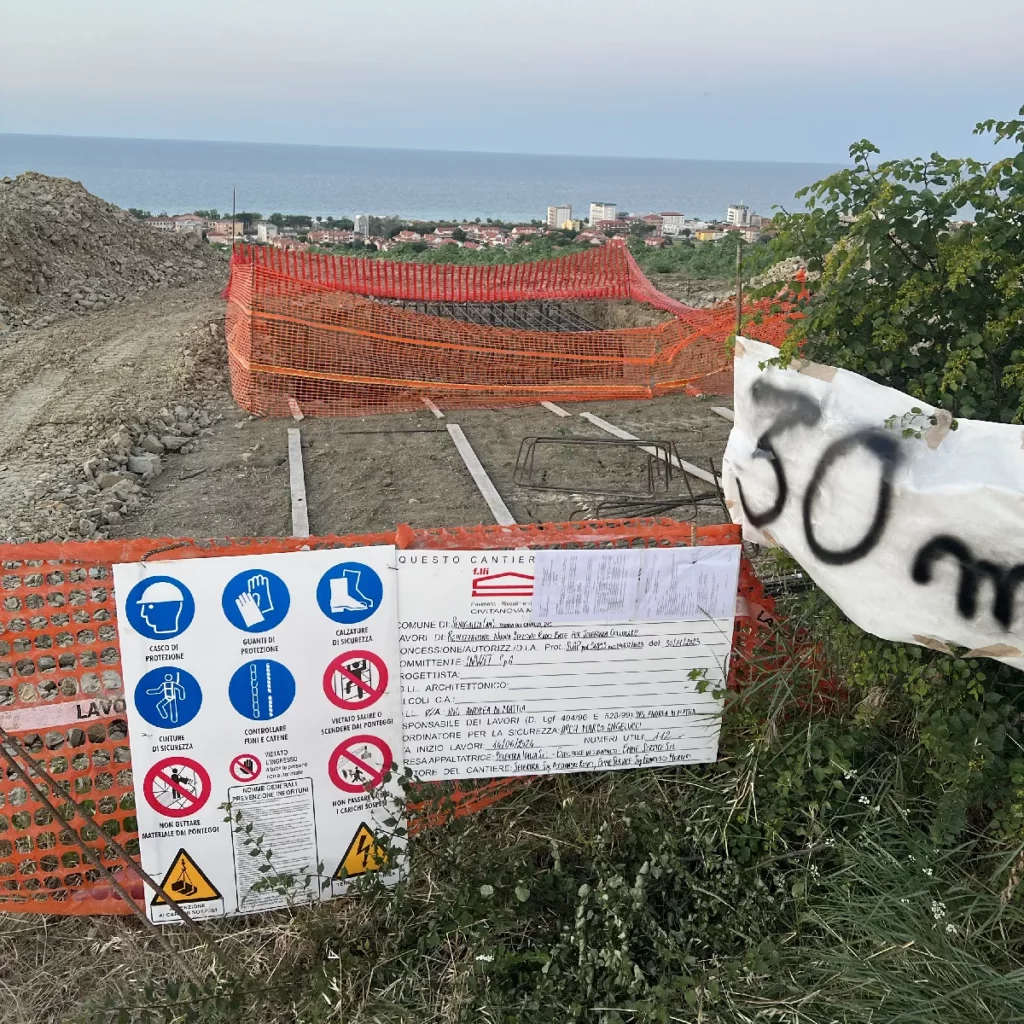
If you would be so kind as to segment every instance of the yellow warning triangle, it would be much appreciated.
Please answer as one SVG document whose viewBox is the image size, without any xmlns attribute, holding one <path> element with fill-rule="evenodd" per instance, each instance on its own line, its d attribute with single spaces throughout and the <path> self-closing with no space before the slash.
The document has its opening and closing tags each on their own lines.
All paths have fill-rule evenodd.
<svg viewBox="0 0 1024 1024">
<path fill-rule="evenodd" d="M 377 870 L 386 864 L 386 854 L 377 841 L 373 833 L 365 823 L 361 823 L 340 862 L 333 876 L 334 881 L 354 877 Z"/>
<path fill-rule="evenodd" d="M 221 894 L 183 847 L 178 852 L 161 882 L 161 886 L 177 904 L 199 903 L 221 899 Z M 169 904 L 158 892 L 151 901 L 152 906 Z"/>
</svg>

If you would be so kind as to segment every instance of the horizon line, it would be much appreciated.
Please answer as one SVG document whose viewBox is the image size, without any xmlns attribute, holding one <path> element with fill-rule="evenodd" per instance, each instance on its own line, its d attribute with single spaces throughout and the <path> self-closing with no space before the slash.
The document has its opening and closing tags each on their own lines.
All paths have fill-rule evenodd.
<svg viewBox="0 0 1024 1024">
<path fill-rule="evenodd" d="M 205 145 L 237 145 L 264 148 L 269 146 L 284 148 L 349 149 L 410 153 L 450 153 L 470 155 L 540 157 L 599 160 L 722 163 L 841 167 L 848 164 L 824 160 L 803 161 L 763 160 L 705 157 L 679 157 L 622 155 L 614 156 L 594 154 L 465 149 L 453 149 L 389 146 L 378 146 L 326 143 L 257 141 L 234 139 L 205 139 L 52 133 L 39 133 L 0 131 L 0 136 L 55 139 L 77 139 L 101 141 L 175 143 L 191 143 Z"/>
</svg>

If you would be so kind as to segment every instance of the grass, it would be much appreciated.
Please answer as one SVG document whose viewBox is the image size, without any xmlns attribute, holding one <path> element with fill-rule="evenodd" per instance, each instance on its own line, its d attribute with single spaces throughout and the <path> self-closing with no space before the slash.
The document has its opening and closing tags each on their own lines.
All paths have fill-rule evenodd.
<svg viewBox="0 0 1024 1024">
<path fill-rule="evenodd" d="M 814 596 L 789 608 L 791 632 L 779 651 L 765 651 L 760 680 L 732 699 L 724 720 L 720 761 L 716 765 L 544 777 L 481 813 L 420 834 L 411 843 L 411 873 L 393 892 L 369 883 L 353 896 L 313 909 L 302 908 L 207 925 L 217 959 L 184 929 L 164 929 L 160 943 L 129 919 L 85 921 L 0 917 L 0 973 L 4 1024 L 39 1024 L 44 1021 L 363 1022 L 706 1022 L 710 1024 L 880 1024 L 886 1022 L 985 1024 L 1024 1021 L 1024 910 L 1006 880 L 1018 849 L 994 839 L 978 813 L 953 842 L 935 837 L 936 803 L 924 781 L 936 767 L 893 694 L 853 693 L 847 701 L 821 691 L 820 672 L 785 649 L 810 626 L 826 644 L 827 620 Z M 209 980 L 201 999 L 192 999 L 173 958 L 181 956 Z"/>
</svg>

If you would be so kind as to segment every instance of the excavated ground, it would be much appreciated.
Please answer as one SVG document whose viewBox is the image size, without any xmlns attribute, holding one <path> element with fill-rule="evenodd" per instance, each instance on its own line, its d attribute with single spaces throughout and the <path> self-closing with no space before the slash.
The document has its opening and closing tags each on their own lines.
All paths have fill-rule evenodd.
<svg viewBox="0 0 1024 1024">
<path fill-rule="evenodd" d="M 37 540 L 111 536 L 224 536 L 282 535 L 291 531 L 286 434 L 293 421 L 253 419 L 235 405 L 229 392 L 218 282 L 158 293 L 57 325 L 11 332 L 0 338 L 0 399 L 6 412 L 6 429 L 0 441 L 0 537 Z M 707 401 L 680 394 L 648 401 L 568 404 L 569 417 L 558 417 L 539 405 L 491 410 L 449 410 L 444 421 L 427 411 L 346 419 L 307 419 L 301 422 L 311 530 L 315 533 L 354 533 L 393 529 L 401 521 L 417 526 L 475 525 L 492 519 L 446 430 L 448 422 L 459 422 L 514 516 L 522 522 L 558 520 L 595 512 L 594 501 L 554 491 L 536 491 L 516 486 L 512 476 L 522 439 L 533 436 L 608 438 L 578 413 L 589 411 L 645 439 L 675 442 L 682 457 L 721 457 L 730 424 L 710 410 L 723 399 Z M 547 483 L 586 487 L 603 474 L 642 471 L 647 459 L 640 453 L 581 454 L 577 449 L 546 448 Z"/>
<path fill-rule="evenodd" d="M 401 522 L 417 527 L 477 525 L 494 521 L 447 432 L 445 423 L 459 423 L 517 522 L 564 521 L 594 511 L 597 498 L 517 487 L 512 478 L 520 445 L 526 437 L 605 438 L 609 436 L 578 415 L 587 410 L 644 439 L 676 442 L 681 457 L 695 462 L 712 456 L 719 466 L 730 424 L 712 412 L 710 402 L 678 395 L 645 402 L 612 402 L 565 406 L 570 416 L 560 418 L 539 405 L 491 410 L 449 410 L 443 422 L 428 411 L 350 419 L 305 419 L 301 424 L 310 529 L 315 535 L 390 531 Z M 172 457 L 162 475 L 151 482 L 145 507 L 111 531 L 112 535 L 138 537 L 188 536 L 197 537 L 287 535 L 291 529 L 286 430 L 296 425 L 290 420 L 251 419 L 232 405 L 226 395 L 210 410 L 221 417 L 202 437 L 194 453 Z M 582 457 L 577 448 L 550 448 L 543 462 L 547 483 L 583 488 L 610 477 L 639 492 L 646 462 L 643 453 L 603 452 Z M 698 521 L 723 521 L 722 508 L 707 503 Z M 683 481 L 677 477 L 670 493 L 683 497 Z"/>
</svg>

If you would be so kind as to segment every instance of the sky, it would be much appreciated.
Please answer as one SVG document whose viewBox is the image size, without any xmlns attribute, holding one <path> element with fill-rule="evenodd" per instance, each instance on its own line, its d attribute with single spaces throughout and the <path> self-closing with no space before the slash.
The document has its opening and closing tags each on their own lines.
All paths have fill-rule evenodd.
<svg viewBox="0 0 1024 1024">
<path fill-rule="evenodd" d="M 844 162 L 850 142 L 869 137 L 890 157 L 930 154 L 991 156 L 991 142 L 971 136 L 977 120 L 1013 117 L 1024 102 L 1024 3 L 1017 0 L 583 0 L 87 0 L 0 1 L 0 132 L 594 155 Z"/>
</svg>

